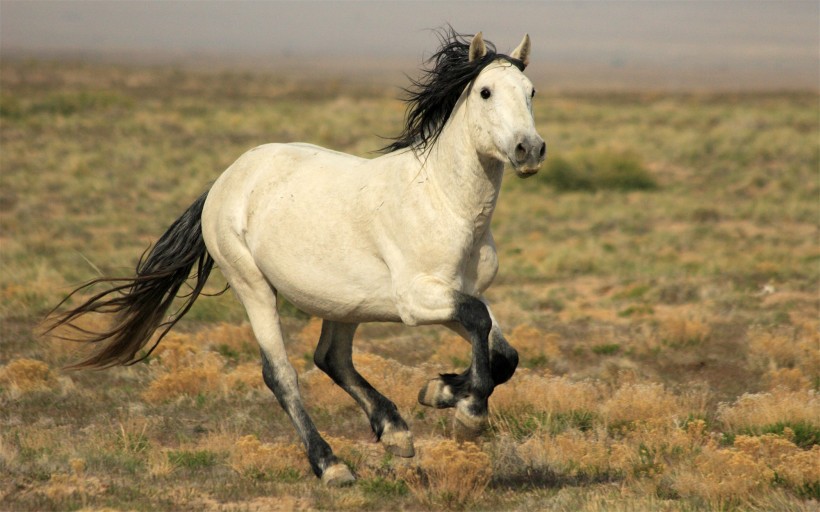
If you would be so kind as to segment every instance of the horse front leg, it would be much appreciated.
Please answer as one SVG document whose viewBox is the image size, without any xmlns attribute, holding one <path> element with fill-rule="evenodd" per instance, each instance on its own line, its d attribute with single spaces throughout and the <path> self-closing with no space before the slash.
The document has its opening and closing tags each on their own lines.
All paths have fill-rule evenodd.
<svg viewBox="0 0 820 512">
<path fill-rule="evenodd" d="M 479 299 L 457 291 L 449 290 L 439 281 L 432 277 L 428 279 L 417 279 L 411 289 L 399 295 L 399 311 L 403 321 L 411 325 L 427 323 L 445 323 L 456 322 L 462 327 L 472 346 L 471 366 L 464 374 L 450 379 L 446 383 L 448 399 L 453 401 L 456 410 L 454 417 L 454 432 L 457 438 L 466 439 L 475 438 L 485 430 L 488 424 L 488 398 L 494 386 L 490 363 L 490 349 L 489 336 L 493 325 L 492 318 L 486 305 Z M 423 391 L 420 395 L 420 400 L 425 399 Z"/>
<path fill-rule="evenodd" d="M 355 400 L 367 415 L 374 434 L 388 452 L 401 457 L 411 457 L 415 454 L 412 435 L 407 424 L 399 413 L 395 404 L 379 392 L 355 369 L 352 359 L 352 344 L 357 324 L 342 323 L 325 320 L 322 325 L 322 330 L 318 346 L 314 356 L 314 363 Z"/>
<path fill-rule="evenodd" d="M 490 368 L 493 384 L 493 388 L 506 382 L 511 378 L 517 367 L 519 360 L 518 352 L 505 338 L 497 321 L 488 307 L 492 322 L 492 326 L 489 337 L 490 357 Z M 432 379 L 419 391 L 418 400 L 422 405 L 437 408 L 450 408 L 456 406 L 456 398 L 453 390 L 467 380 L 472 370 L 470 366 L 460 374 L 449 373 L 441 374 L 438 378 Z M 471 343 L 469 335 L 460 323 L 455 322 L 445 325 L 458 334 L 467 342 Z"/>
</svg>

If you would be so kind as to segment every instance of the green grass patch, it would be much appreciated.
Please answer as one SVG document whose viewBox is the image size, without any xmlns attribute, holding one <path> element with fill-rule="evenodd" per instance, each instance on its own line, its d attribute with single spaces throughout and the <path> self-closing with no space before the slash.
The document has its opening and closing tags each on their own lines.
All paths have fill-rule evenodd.
<svg viewBox="0 0 820 512">
<path fill-rule="evenodd" d="M 599 355 L 613 355 L 618 353 L 621 349 L 620 344 L 602 344 L 596 345 L 591 348 L 592 352 Z"/>
<path fill-rule="evenodd" d="M 176 466 L 191 469 L 197 469 L 213 467 L 217 464 L 219 457 L 217 453 L 207 450 L 201 450 L 193 451 L 182 450 L 178 451 L 169 451 L 167 455 L 169 462 Z"/>
<path fill-rule="evenodd" d="M 106 91 L 85 91 L 73 92 L 58 91 L 49 94 L 32 102 L 27 105 L 10 101 L 8 107 L 0 111 L 4 115 L 9 114 L 13 117 L 23 117 L 27 115 L 44 113 L 50 115 L 69 116 L 95 110 L 102 110 L 114 108 L 122 108 L 129 109 L 133 107 L 134 103 L 133 99 L 118 93 Z"/>
<path fill-rule="evenodd" d="M 358 485 L 362 491 L 367 497 L 375 499 L 387 499 L 406 496 L 409 492 L 407 484 L 402 480 L 392 480 L 381 477 L 359 480 Z"/>
<path fill-rule="evenodd" d="M 553 413 L 539 411 L 502 412 L 497 414 L 497 421 L 493 423 L 496 430 L 508 432 L 515 440 L 521 440 L 529 437 L 539 431 L 546 431 L 554 435 L 573 428 L 583 432 L 591 429 L 598 417 L 595 412 L 582 410 Z"/>
<path fill-rule="evenodd" d="M 653 190 L 658 188 L 658 183 L 635 153 L 629 152 L 602 150 L 601 151 L 581 152 L 568 157 L 557 155 L 547 159 L 546 168 L 538 175 L 540 182 L 548 185 L 560 192 L 610 190 L 622 191 L 645 190 Z"/>
<path fill-rule="evenodd" d="M 814 446 L 820 444 L 820 427 L 807 422 L 802 421 L 800 422 L 779 422 L 761 427 L 740 429 L 731 435 L 731 443 L 727 444 L 733 444 L 735 435 L 755 435 L 774 434 L 783 436 L 787 428 L 793 432 L 793 437 L 789 438 L 794 444 L 804 449 L 810 449 Z"/>
</svg>

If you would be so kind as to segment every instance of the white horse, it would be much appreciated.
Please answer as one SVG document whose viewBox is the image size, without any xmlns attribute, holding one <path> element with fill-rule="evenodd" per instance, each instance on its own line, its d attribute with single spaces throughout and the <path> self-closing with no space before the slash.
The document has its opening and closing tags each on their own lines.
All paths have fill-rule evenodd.
<svg viewBox="0 0 820 512">
<path fill-rule="evenodd" d="M 313 361 L 354 398 L 368 416 L 372 430 L 389 452 L 406 457 L 414 456 L 412 435 L 394 404 L 372 387 L 352 366 L 352 342 L 358 323 L 375 321 L 402 322 L 408 325 L 443 324 L 462 334 L 472 345 L 471 367 L 460 375 L 445 374 L 428 382 L 418 395 L 422 404 L 439 408 L 455 407 L 454 426 L 458 436 L 475 436 L 487 426 L 487 401 L 494 387 L 510 379 L 518 363 L 517 352 L 507 343 L 481 295 L 496 276 L 498 262 L 490 225 L 506 162 L 523 178 L 535 173 L 545 157 L 545 143 L 536 131 L 532 114 L 533 85 L 522 72 L 529 60 L 530 42 L 528 35 L 509 56 L 501 55 L 478 33 L 471 40 L 450 32 L 442 35 L 442 46 L 431 60 L 434 65 L 411 93 L 406 131 L 379 158 L 365 159 L 303 143 L 262 145 L 244 154 L 167 230 L 147 257 L 139 261 L 136 278 L 95 280 L 80 289 L 102 281 L 117 284 L 58 317 L 54 325 L 67 325 L 86 312 L 117 312 L 118 323 L 106 333 L 82 333 L 87 341 L 103 343 L 100 351 L 76 366 L 106 366 L 139 362 L 138 354 L 158 328 L 165 327 L 155 344 L 191 308 L 215 261 L 246 310 L 261 350 L 264 380 L 291 419 L 304 445 L 314 473 L 330 486 L 353 481 L 351 470 L 336 458 L 305 410 L 294 370 L 287 358 L 276 301 L 280 294 L 305 312 L 325 320 Z M 170 305 L 195 265 L 197 282 L 182 309 L 163 323 Z"/>
</svg>

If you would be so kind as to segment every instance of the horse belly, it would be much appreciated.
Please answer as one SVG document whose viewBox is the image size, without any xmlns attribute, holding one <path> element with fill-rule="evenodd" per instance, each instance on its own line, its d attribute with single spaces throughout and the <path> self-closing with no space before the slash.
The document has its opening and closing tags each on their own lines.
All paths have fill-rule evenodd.
<svg viewBox="0 0 820 512">
<path fill-rule="evenodd" d="M 355 269 L 332 260 L 307 256 L 304 251 L 280 251 L 277 258 L 262 258 L 257 264 L 277 291 L 302 311 L 329 320 L 351 322 L 380 321 L 399 321 L 399 316 L 391 296 L 389 275 L 378 261 L 368 261 L 364 258 L 359 259 L 361 266 Z"/>
</svg>

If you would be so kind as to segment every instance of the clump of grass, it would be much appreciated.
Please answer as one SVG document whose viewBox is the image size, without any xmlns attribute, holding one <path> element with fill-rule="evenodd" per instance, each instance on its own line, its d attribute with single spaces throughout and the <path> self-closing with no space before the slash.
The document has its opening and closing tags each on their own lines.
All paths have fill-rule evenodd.
<svg viewBox="0 0 820 512">
<path fill-rule="evenodd" d="M 629 426 L 638 423 L 663 424 L 668 423 L 677 418 L 686 415 L 677 397 L 660 384 L 652 383 L 627 383 L 616 390 L 611 397 L 602 404 L 600 408 L 601 412 L 610 425 Z"/>
<path fill-rule="evenodd" d="M 223 383 L 223 364 L 220 358 L 214 353 L 209 353 L 199 361 L 195 367 L 184 367 L 170 371 L 161 375 L 152 382 L 142 395 L 145 400 L 150 403 L 160 403 L 172 400 L 181 396 L 195 397 L 204 396 L 208 393 L 218 389 Z"/>
<path fill-rule="evenodd" d="M 556 434 L 546 433 L 532 437 L 517 447 L 517 452 L 520 458 L 532 469 L 546 468 L 571 477 L 596 477 L 618 473 L 617 469 L 612 463 L 615 459 L 612 455 L 612 450 L 605 436 L 600 431 L 592 432 L 582 432 L 574 429 Z"/>
<path fill-rule="evenodd" d="M 544 377 L 536 374 L 532 371 L 524 369 L 517 372 L 514 378 L 503 386 L 499 386 L 494 392 L 490 400 L 492 410 L 502 412 L 506 414 L 515 414 L 521 411 L 533 411 L 546 412 L 551 414 L 566 413 L 572 413 L 578 411 L 594 411 L 598 410 L 601 393 L 600 387 L 591 381 L 574 381 L 566 377 Z"/>
<path fill-rule="evenodd" d="M 425 505 L 450 509 L 461 509 L 480 500 L 492 476 L 490 457 L 474 444 L 469 442 L 460 444 L 451 440 L 444 440 L 419 450 L 419 462 L 414 471 L 408 471 L 405 480 L 411 492 Z"/>
<path fill-rule="evenodd" d="M 820 428 L 820 398 L 814 390 L 803 390 L 793 391 L 782 388 L 777 388 L 771 392 L 755 394 L 745 394 L 732 404 L 724 403 L 718 407 L 718 417 L 728 432 L 739 432 L 748 429 L 753 432 L 761 432 L 764 428 L 781 423 L 789 425 L 805 424 Z"/>
<path fill-rule="evenodd" d="M 672 478 L 672 487 L 682 497 L 704 500 L 712 509 L 724 509 L 732 505 L 738 505 L 748 501 L 751 495 L 758 494 L 767 489 L 775 474 L 765 463 L 741 451 L 722 449 L 709 445 L 703 447 L 699 455 L 693 458 L 689 464 L 678 470 Z"/>
<path fill-rule="evenodd" d="M 595 345 L 591 348 L 592 352 L 599 355 L 604 355 L 604 356 L 617 354 L 621 349 L 620 344 L 614 343 L 607 343 Z"/>
<path fill-rule="evenodd" d="M 244 323 L 237 325 L 221 322 L 196 334 L 195 344 L 201 346 L 208 346 L 215 350 L 228 359 L 238 360 L 250 358 L 259 359 L 259 348 L 249 323 Z"/>
<path fill-rule="evenodd" d="M 752 331 L 749 336 L 749 349 L 752 363 L 761 368 L 766 370 L 766 376 L 772 390 L 778 387 L 785 387 L 796 391 L 812 387 L 812 381 L 820 382 L 820 351 L 816 350 L 820 342 L 820 335 L 815 325 L 800 325 L 794 328 L 765 330 L 759 328 Z"/>
<path fill-rule="evenodd" d="M 406 483 L 402 480 L 395 480 L 382 477 L 377 477 L 370 479 L 363 479 L 359 481 L 358 485 L 366 496 L 378 499 L 392 499 L 405 496 L 409 493 L 409 489 Z"/>
<path fill-rule="evenodd" d="M 244 477 L 254 479 L 262 479 L 294 481 L 306 476 L 310 471 L 303 450 L 294 444 L 278 443 L 261 443 L 256 436 L 248 435 L 237 440 L 230 454 L 229 461 L 232 468 Z"/>
<path fill-rule="evenodd" d="M 52 474 L 44 488 L 38 491 L 44 495 L 55 504 L 62 504 L 67 506 L 75 501 L 85 505 L 90 498 L 106 493 L 107 487 L 99 478 L 85 474 L 86 466 L 86 460 L 78 458 L 74 458 L 69 461 L 71 471 Z"/>
<path fill-rule="evenodd" d="M 590 152 L 578 153 L 568 157 L 558 155 L 547 158 L 546 167 L 538 176 L 541 182 L 551 186 L 560 192 L 610 190 L 624 191 L 643 190 L 653 190 L 658 188 L 658 183 L 635 153 L 610 150 L 599 150 Z"/>
<path fill-rule="evenodd" d="M 0 368 L 0 386 L 7 388 L 9 393 L 13 396 L 19 396 L 23 394 L 34 392 L 47 392 L 56 390 L 59 386 L 58 379 L 47 364 L 42 361 L 22 358 L 14 360 L 4 367 Z"/>
<path fill-rule="evenodd" d="M 176 466 L 193 470 L 198 469 L 211 467 L 216 465 L 219 459 L 219 455 L 213 451 L 207 450 L 197 450 L 193 451 L 183 450 L 172 450 L 167 453 L 168 461 Z"/>
<path fill-rule="evenodd" d="M 659 333 L 663 344 L 672 348 L 684 348 L 688 347 L 699 346 L 706 342 L 711 333 L 711 326 L 707 320 L 689 315 L 671 314 L 663 317 L 659 320 Z"/>
</svg>

